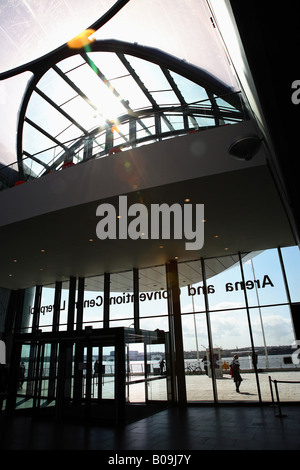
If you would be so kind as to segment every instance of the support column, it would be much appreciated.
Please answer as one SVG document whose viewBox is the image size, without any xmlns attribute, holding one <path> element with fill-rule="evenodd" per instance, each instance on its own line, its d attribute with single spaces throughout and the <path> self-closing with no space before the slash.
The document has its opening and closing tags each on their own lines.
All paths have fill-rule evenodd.
<svg viewBox="0 0 300 470">
<path fill-rule="evenodd" d="M 212 334 L 210 318 L 209 307 L 206 279 L 205 263 L 203 258 L 201 258 L 201 267 L 203 283 L 204 291 L 205 306 L 206 316 L 206 320 L 208 340 L 210 360 L 210 366 L 212 374 L 212 383 L 213 389 L 214 403 L 218 403 L 216 377 L 214 360 Z"/>
<path fill-rule="evenodd" d="M 60 312 L 61 300 L 62 282 L 58 281 L 57 281 L 55 285 L 54 307 L 53 320 L 52 331 L 55 332 L 59 331 Z"/>
<path fill-rule="evenodd" d="M 252 356 L 254 359 L 255 355 L 255 350 L 251 323 L 250 314 L 246 289 L 244 289 L 244 295 L 246 308 L 248 324 L 251 344 Z M 258 393 L 259 400 L 260 404 L 262 400 L 261 395 L 259 380 L 257 366 L 256 361 L 253 362 L 253 363 L 256 380 Z M 245 286 L 245 281 L 243 267 L 241 255 L 240 251 L 239 254 L 239 259 L 241 274 L 243 286 Z"/>
<path fill-rule="evenodd" d="M 40 311 L 41 302 L 42 290 L 42 286 L 36 286 L 35 298 L 34 303 L 33 321 L 32 324 L 32 331 L 34 334 L 37 330 L 39 325 Z"/>
<path fill-rule="evenodd" d="M 136 331 L 140 328 L 139 319 L 140 315 L 139 314 L 139 286 L 138 273 L 139 275 L 138 269 L 133 269 L 133 281 L 134 301 L 134 327 Z"/>
<path fill-rule="evenodd" d="M 85 278 L 79 278 L 78 281 L 78 294 L 77 305 L 76 330 L 80 332 L 83 328 L 83 317 L 84 297 L 84 290 Z"/>
<path fill-rule="evenodd" d="M 68 312 L 67 327 L 67 331 L 73 331 L 74 329 L 75 315 L 75 306 L 76 286 L 76 280 L 75 276 L 70 278 L 69 287 L 69 293 Z"/>
<path fill-rule="evenodd" d="M 183 344 L 181 317 L 180 298 L 180 292 L 178 278 L 178 274 L 177 261 L 173 260 L 166 264 L 167 292 L 168 290 L 168 308 L 170 332 L 171 349 L 172 357 L 172 378 L 174 395 L 174 399 L 179 405 L 183 406 L 187 404 L 186 391 Z"/>
<path fill-rule="evenodd" d="M 103 316 L 103 327 L 105 328 L 109 328 L 109 307 L 110 287 L 110 274 L 105 272 L 104 277 L 104 297 Z"/>
</svg>

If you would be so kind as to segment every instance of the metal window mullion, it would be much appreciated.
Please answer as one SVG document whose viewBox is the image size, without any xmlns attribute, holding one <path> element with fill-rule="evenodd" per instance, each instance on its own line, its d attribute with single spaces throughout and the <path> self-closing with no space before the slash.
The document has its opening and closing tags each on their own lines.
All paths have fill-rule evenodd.
<svg viewBox="0 0 300 470">
<path fill-rule="evenodd" d="M 109 318 L 110 298 L 110 273 L 104 273 L 104 295 L 103 314 L 103 327 L 105 328 L 109 328 Z"/>
<path fill-rule="evenodd" d="M 132 147 L 136 147 L 137 132 L 136 131 L 136 119 L 130 118 L 129 123 L 129 142 L 131 143 Z"/>
<path fill-rule="evenodd" d="M 249 331 L 250 337 L 251 347 L 253 358 L 255 357 L 255 349 L 253 335 L 251 322 L 249 305 L 248 304 L 248 300 L 246 290 L 244 287 L 244 295 L 246 308 L 248 324 Z M 256 379 L 259 402 L 261 402 L 262 401 L 258 374 L 257 365 L 255 360 L 253 363 L 255 375 Z M 242 285 L 245 286 L 245 280 L 243 267 L 241 254 L 240 252 L 238 253 L 239 257 L 239 261 L 242 280 Z"/>
<path fill-rule="evenodd" d="M 138 330 L 140 326 L 139 321 L 140 321 L 139 300 L 139 270 L 135 268 L 133 270 L 133 280 L 134 300 L 134 326 L 135 330 Z"/>
<path fill-rule="evenodd" d="M 217 387 L 215 369 L 213 350 L 213 346 L 212 333 L 210 318 L 209 303 L 207 290 L 206 275 L 205 262 L 203 258 L 201 258 L 201 268 L 203 281 L 204 293 L 205 308 L 206 314 L 206 320 L 208 340 L 210 357 L 210 366 L 212 373 L 212 380 L 214 400 L 215 403 L 218 403 Z"/>
<path fill-rule="evenodd" d="M 52 327 L 52 331 L 55 332 L 59 331 L 60 311 L 61 302 L 62 282 L 60 281 L 56 281 L 55 287 L 54 304 L 53 322 Z"/>
<path fill-rule="evenodd" d="M 40 312 L 41 301 L 42 291 L 42 286 L 37 285 L 36 288 L 34 304 L 33 318 L 32 325 L 32 331 L 33 333 L 37 331 L 39 326 Z"/>
<path fill-rule="evenodd" d="M 154 115 L 155 121 L 155 133 L 159 140 L 161 140 L 160 135 L 161 137 L 161 117 L 159 113 L 155 113 L 155 117 Z"/>
</svg>

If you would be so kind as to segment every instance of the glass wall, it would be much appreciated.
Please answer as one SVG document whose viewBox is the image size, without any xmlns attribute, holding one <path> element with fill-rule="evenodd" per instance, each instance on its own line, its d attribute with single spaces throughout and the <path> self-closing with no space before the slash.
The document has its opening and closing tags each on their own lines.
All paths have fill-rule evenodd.
<svg viewBox="0 0 300 470">
<path fill-rule="evenodd" d="M 126 327 L 133 326 L 134 320 L 133 284 L 133 272 L 131 271 L 121 273 L 111 274 L 110 279 L 110 289 L 109 308 L 110 316 L 109 314 L 110 327 Z"/>
<path fill-rule="evenodd" d="M 103 328 L 103 316 L 104 294 L 104 275 L 92 277 L 85 279 L 84 291 L 83 314 L 83 329 L 86 327 L 92 326 L 95 328 Z"/>
<path fill-rule="evenodd" d="M 300 380 L 300 361 L 295 352 L 297 340 L 291 313 L 291 302 L 299 302 L 299 284 L 300 260 L 298 247 L 290 247 L 280 250 L 274 249 L 248 254 L 203 260 L 204 273 L 201 272 L 200 262 L 178 264 L 179 277 L 188 270 L 198 274 L 198 283 L 191 277 L 189 286 L 181 288 L 181 304 L 187 392 L 188 401 L 213 401 L 213 388 L 219 402 L 238 401 L 271 401 L 270 379 L 280 381 L 280 400 L 285 401 L 298 400 L 297 384 L 292 383 Z M 230 365 L 234 355 L 238 356 L 242 381 L 238 394 L 231 374 Z M 214 368 L 208 359 L 211 353 L 215 356 Z M 206 290 L 203 281 L 203 273 L 206 277 Z M 208 305 L 205 310 L 205 299 Z"/>
<path fill-rule="evenodd" d="M 290 401 L 297 400 L 297 386 L 290 382 L 300 381 L 300 361 L 297 347 L 300 333 L 296 324 L 299 304 L 300 258 L 298 247 L 281 248 L 209 259 L 177 263 L 180 292 L 181 323 L 184 354 L 185 377 L 188 402 L 271 401 L 270 379 L 280 381 L 280 399 Z M 108 302 L 107 308 L 109 328 L 118 327 L 134 328 L 138 325 L 141 330 L 160 330 L 169 331 L 168 297 L 165 266 L 156 266 L 137 270 L 110 274 Z M 82 330 L 86 327 L 103 328 L 105 307 L 104 275 L 84 279 Z M 54 319 L 55 285 L 42 287 L 38 327 L 42 332 L 51 331 Z M 71 281 L 62 282 L 58 330 L 66 330 L 68 323 L 68 310 Z M 35 288 L 25 290 L 22 324 L 25 332 L 29 332 L 33 323 L 34 298 Z M 242 382 L 238 394 L 229 368 L 234 355 L 238 355 Z M 129 352 L 131 369 L 141 366 L 131 363 L 144 354 L 143 345 L 136 343 Z M 165 351 L 158 343 L 151 346 L 151 358 L 165 360 Z M 77 320 L 77 304 L 79 300 L 79 283 L 77 279 L 74 326 Z M 141 401 L 145 399 L 144 389 Z"/>
<path fill-rule="evenodd" d="M 160 329 L 165 331 L 169 331 L 168 322 L 168 308 L 165 266 L 155 266 L 157 267 L 143 269 L 139 270 L 139 305 L 140 327 L 141 329 L 150 330 Z"/>
</svg>

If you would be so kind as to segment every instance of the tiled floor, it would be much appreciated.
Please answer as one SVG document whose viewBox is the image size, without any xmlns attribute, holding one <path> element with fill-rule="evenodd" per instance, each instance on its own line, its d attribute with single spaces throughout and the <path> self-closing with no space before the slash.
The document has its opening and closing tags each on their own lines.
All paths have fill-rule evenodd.
<svg viewBox="0 0 300 470">
<path fill-rule="evenodd" d="M 58 423 L 42 420 L 34 420 L 29 417 L 23 417 L 19 416 L 9 420 L 2 417 L 1 426 L 1 443 L 0 448 L 4 450 L 105 450 L 114 455 L 116 451 L 136 451 L 145 450 L 150 452 L 159 451 L 193 451 L 216 450 L 300 450 L 300 405 L 287 405 L 282 408 L 283 417 L 277 416 L 279 411 L 271 406 L 241 406 L 190 406 L 182 410 L 171 408 L 164 410 L 149 417 L 118 428 L 101 426 L 93 424 Z"/>
</svg>

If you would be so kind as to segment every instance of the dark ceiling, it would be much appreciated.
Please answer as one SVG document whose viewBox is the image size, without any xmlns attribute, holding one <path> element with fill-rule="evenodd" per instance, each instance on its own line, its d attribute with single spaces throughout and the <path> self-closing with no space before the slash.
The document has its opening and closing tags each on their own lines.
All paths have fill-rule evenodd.
<svg viewBox="0 0 300 470">
<path fill-rule="evenodd" d="M 45 285 L 74 276 L 87 277 L 109 272 L 114 273 L 131 269 L 162 265 L 177 256 L 179 262 L 204 258 L 228 256 L 234 254 L 295 244 L 292 233 L 280 199 L 267 166 L 262 165 L 251 168 L 223 173 L 134 192 L 128 195 L 128 206 L 142 200 L 146 207 L 163 201 L 169 205 L 184 199 L 188 193 L 191 200 L 205 204 L 204 245 L 201 250 L 189 251 L 184 247 L 185 240 L 106 240 L 99 240 L 95 234 L 96 221 L 95 214 L 99 201 L 59 210 L 1 227 L 0 234 L 5 255 L 2 256 L 2 266 L 0 278 L 0 286 L 14 289 L 39 284 Z M 104 200 L 117 208 L 118 201 L 114 198 Z"/>
<path fill-rule="evenodd" d="M 299 24 L 300 4 L 298 0 L 289 0 L 283 3 L 257 0 L 230 0 L 235 18 L 259 98 L 276 151 L 278 164 L 298 230 L 298 242 L 299 244 L 300 221 L 299 160 L 299 135 L 300 105 L 296 106 L 292 102 L 292 83 L 299 78 L 299 55 L 297 46 L 299 42 Z"/>
</svg>

